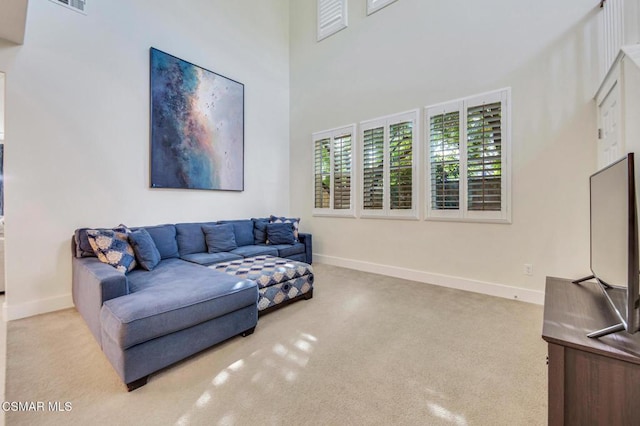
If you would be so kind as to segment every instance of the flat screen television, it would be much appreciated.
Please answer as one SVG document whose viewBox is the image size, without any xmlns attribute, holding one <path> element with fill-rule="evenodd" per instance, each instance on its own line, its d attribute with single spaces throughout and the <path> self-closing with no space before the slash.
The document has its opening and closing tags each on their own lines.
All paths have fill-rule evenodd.
<svg viewBox="0 0 640 426">
<path fill-rule="evenodd" d="M 629 333 L 636 333 L 640 328 L 640 310 L 639 306 L 640 276 L 638 241 L 638 228 L 634 157 L 632 152 L 623 158 L 590 176 L 590 266 L 592 275 L 573 282 L 577 283 L 590 279 L 595 278 L 599 284 L 608 303 L 619 319 L 618 323 L 588 334 L 589 337 L 597 338 L 608 334 L 625 330 Z"/>
</svg>

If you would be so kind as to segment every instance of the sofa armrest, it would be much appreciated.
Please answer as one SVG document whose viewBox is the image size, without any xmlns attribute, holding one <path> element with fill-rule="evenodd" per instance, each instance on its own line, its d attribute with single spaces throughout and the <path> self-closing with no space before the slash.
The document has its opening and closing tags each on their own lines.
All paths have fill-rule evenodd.
<svg viewBox="0 0 640 426">
<path fill-rule="evenodd" d="M 312 264 L 312 234 L 304 233 L 299 233 L 298 236 L 299 241 L 305 245 L 306 263 L 311 264 Z"/>
<path fill-rule="evenodd" d="M 123 273 L 93 257 L 79 258 L 73 257 L 72 258 L 72 293 L 75 306 L 84 319 L 97 340 L 101 343 L 100 311 L 103 303 L 108 300 L 125 295 L 129 293 L 128 282 L 127 278 Z"/>
</svg>

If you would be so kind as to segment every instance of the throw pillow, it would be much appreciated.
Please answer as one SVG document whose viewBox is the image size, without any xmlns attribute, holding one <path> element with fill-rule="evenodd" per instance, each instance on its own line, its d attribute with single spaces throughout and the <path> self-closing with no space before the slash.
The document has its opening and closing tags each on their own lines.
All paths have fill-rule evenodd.
<svg viewBox="0 0 640 426">
<path fill-rule="evenodd" d="M 293 225 L 293 231 L 294 237 L 296 242 L 299 241 L 299 226 L 300 218 L 293 218 L 279 217 L 272 215 L 271 215 L 270 219 L 270 223 L 292 223 Z"/>
<path fill-rule="evenodd" d="M 294 236 L 294 231 L 293 224 L 288 222 L 283 223 L 269 223 L 266 228 L 268 240 L 269 244 L 293 244 L 296 242 Z"/>
<path fill-rule="evenodd" d="M 112 230 L 102 229 L 91 229 L 86 231 L 88 241 L 98 259 L 102 262 L 113 266 L 118 270 L 124 273 L 128 272 L 134 269 L 136 265 L 134 251 L 128 241 L 128 235 L 131 231 L 123 225 Z"/>
<path fill-rule="evenodd" d="M 221 224 L 223 225 L 205 226 L 201 227 L 205 233 L 205 237 L 208 249 L 208 253 L 228 252 L 237 248 L 233 226 L 232 224 Z"/>
<path fill-rule="evenodd" d="M 254 244 L 267 244 L 267 240 L 266 227 L 269 222 L 268 219 L 262 220 L 254 220 Z"/>
<path fill-rule="evenodd" d="M 150 271 L 156 267 L 161 260 L 161 256 L 151 236 L 146 229 L 142 228 L 129 234 L 129 241 L 133 248 L 137 262 L 140 264 L 143 269 Z"/>
</svg>

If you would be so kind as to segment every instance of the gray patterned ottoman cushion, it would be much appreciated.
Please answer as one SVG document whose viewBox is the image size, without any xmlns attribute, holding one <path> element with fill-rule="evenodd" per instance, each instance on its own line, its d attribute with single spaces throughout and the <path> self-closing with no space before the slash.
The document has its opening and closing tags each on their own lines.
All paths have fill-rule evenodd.
<svg viewBox="0 0 640 426">
<path fill-rule="evenodd" d="M 257 283 L 259 290 L 258 310 L 261 311 L 310 292 L 313 288 L 313 270 L 311 265 L 302 262 L 267 255 L 251 257 L 217 264 L 208 267 L 240 278 L 253 280 Z"/>
</svg>

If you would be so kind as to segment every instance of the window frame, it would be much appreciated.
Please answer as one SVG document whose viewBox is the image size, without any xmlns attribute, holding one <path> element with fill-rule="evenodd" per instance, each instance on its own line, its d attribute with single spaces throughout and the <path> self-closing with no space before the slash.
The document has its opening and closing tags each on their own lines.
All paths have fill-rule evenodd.
<svg viewBox="0 0 640 426">
<path fill-rule="evenodd" d="M 396 0 L 367 0 L 367 15 L 370 15 L 395 2 Z"/>
<path fill-rule="evenodd" d="M 431 105 L 424 108 L 423 121 L 425 128 L 423 135 L 425 147 L 425 180 L 426 185 L 425 212 L 425 220 L 437 220 L 471 222 L 505 223 L 510 224 L 512 220 L 511 191 L 511 143 L 511 88 L 501 89 L 438 104 Z M 501 118 L 500 122 L 501 136 L 501 211 L 478 211 L 468 210 L 467 140 L 467 120 L 469 108 L 493 102 L 501 102 Z M 459 199 L 459 209 L 432 209 L 431 154 L 430 123 L 433 116 L 449 113 L 459 111 L 459 157 L 460 170 Z"/>
<path fill-rule="evenodd" d="M 360 218 L 367 218 L 409 219 L 414 220 L 419 219 L 419 190 L 420 180 L 418 174 L 421 159 L 420 152 L 420 109 L 407 111 L 360 122 L 358 135 L 360 142 L 358 152 L 360 159 L 358 163 L 359 169 L 358 205 Z M 412 121 L 412 190 L 412 209 L 392 209 L 390 205 L 391 201 L 390 194 L 390 170 L 389 166 L 390 126 L 408 121 Z M 379 210 L 365 209 L 364 205 L 365 199 L 363 192 L 365 179 L 364 175 L 365 171 L 364 164 L 364 133 L 375 128 L 383 127 L 384 137 L 383 156 L 383 208 Z"/>
<path fill-rule="evenodd" d="M 348 27 L 348 15 L 347 0 L 317 0 L 317 42 L 318 42 Z M 333 2 L 339 3 L 339 9 L 335 10 L 333 15 L 328 15 L 329 22 L 334 21 L 328 25 L 324 22 L 321 21 L 322 17 L 321 9 L 324 7 L 323 3 Z"/>
<path fill-rule="evenodd" d="M 355 195 L 357 191 L 357 177 L 356 168 L 357 162 L 358 140 L 356 128 L 356 123 L 331 129 L 312 133 L 312 155 L 313 159 L 312 176 L 312 204 L 313 208 L 312 213 L 313 216 L 325 216 L 356 217 L 356 200 Z M 335 139 L 347 135 L 351 136 L 350 192 L 349 196 L 350 204 L 350 209 L 334 209 L 335 183 Z M 330 139 L 329 151 L 330 163 L 329 169 L 330 171 L 330 186 L 329 207 L 325 208 L 317 208 L 315 203 L 316 199 L 316 167 L 315 148 L 316 142 L 325 139 Z"/>
</svg>

